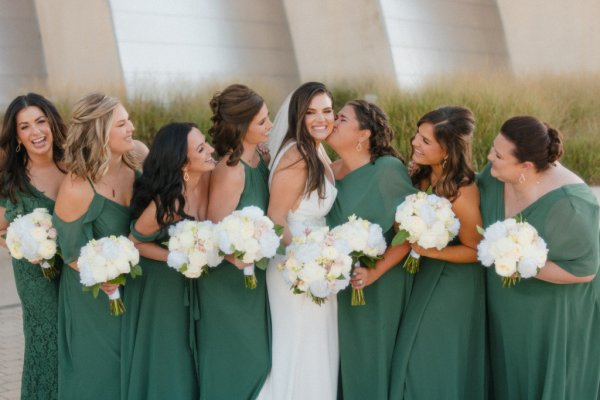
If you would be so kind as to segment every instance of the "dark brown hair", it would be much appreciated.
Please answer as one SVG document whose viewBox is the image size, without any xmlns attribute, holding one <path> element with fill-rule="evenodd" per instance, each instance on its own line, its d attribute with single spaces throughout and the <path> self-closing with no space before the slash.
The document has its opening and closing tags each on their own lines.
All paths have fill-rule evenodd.
<svg viewBox="0 0 600 400">
<path fill-rule="evenodd" d="M 213 115 L 211 118 L 212 126 L 207 130 L 213 139 L 213 145 L 218 156 L 222 157 L 228 154 L 230 155 L 226 165 L 236 165 L 239 161 L 243 152 L 243 139 L 252 120 L 260 110 L 264 103 L 263 98 L 251 89 L 244 85 L 238 84 L 232 84 L 226 88 L 221 92 L 216 93 L 209 102 Z"/>
<path fill-rule="evenodd" d="M 516 116 L 505 121 L 500 130 L 501 134 L 516 146 L 512 154 L 522 163 L 528 161 L 532 162 L 535 166 L 536 170 L 540 172 L 547 169 L 562 157 L 563 151 L 562 135 L 559 131 L 534 117 L 530 116 Z"/>
<path fill-rule="evenodd" d="M 468 108 L 459 106 L 445 106 L 432 111 L 424 115 L 417 123 L 417 128 L 425 123 L 433 124 L 435 138 L 442 148 L 447 151 L 447 157 L 442 165 L 442 174 L 433 187 L 433 192 L 452 201 L 457 197 L 460 187 L 470 184 L 474 181 L 475 175 L 472 165 L 471 150 L 473 133 L 475 128 L 475 119 L 473 113 Z M 417 165 L 411 172 L 411 178 L 416 186 L 426 179 L 430 179 L 432 170 L 430 165 Z"/>
<path fill-rule="evenodd" d="M 52 150 L 52 157 L 54 162 L 60 170 L 64 172 L 61 164 L 64 154 L 63 148 L 67 128 L 56 108 L 47 98 L 35 93 L 30 93 L 17 97 L 10 103 L 4 115 L 0 143 L 0 197 L 8 198 L 13 202 L 17 201 L 16 195 L 18 191 L 32 194 L 29 185 L 30 179 L 27 173 L 27 164 L 29 160 L 28 152 L 24 149 L 18 152 L 15 150 L 18 144 L 17 137 L 17 114 L 25 108 L 33 106 L 39 108 L 48 120 L 53 139 Z"/>
</svg>

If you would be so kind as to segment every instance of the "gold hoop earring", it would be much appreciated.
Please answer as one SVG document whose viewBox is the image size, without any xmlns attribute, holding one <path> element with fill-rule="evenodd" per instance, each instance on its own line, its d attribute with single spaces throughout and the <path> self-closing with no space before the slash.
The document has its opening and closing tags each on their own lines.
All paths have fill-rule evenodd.
<svg viewBox="0 0 600 400">
<path fill-rule="evenodd" d="M 18 143 L 18 144 L 15 150 L 16 150 L 17 153 L 20 152 L 21 148 L 21 143 Z"/>
<path fill-rule="evenodd" d="M 189 176 L 186 170 L 185 172 L 184 170 L 183 179 L 186 182 L 190 181 L 189 180 Z"/>
<path fill-rule="evenodd" d="M 359 152 L 362 150 L 362 144 L 363 143 L 359 142 L 356 147 L 356 151 Z"/>
<path fill-rule="evenodd" d="M 518 180 L 519 183 L 522 184 L 526 181 L 526 179 L 523 173 L 521 173 Z"/>
</svg>

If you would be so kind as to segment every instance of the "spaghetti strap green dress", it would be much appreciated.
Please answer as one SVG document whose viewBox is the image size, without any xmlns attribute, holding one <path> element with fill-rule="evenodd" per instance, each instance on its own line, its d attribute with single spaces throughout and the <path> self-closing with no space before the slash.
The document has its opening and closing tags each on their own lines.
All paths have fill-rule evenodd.
<svg viewBox="0 0 600 400">
<path fill-rule="evenodd" d="M 59 298 L 58 358 L 59 362 L 59 398 L 67 400 L 93 400 L 101 398 L 118 399 L 121 395 L 121 328 L 124 317 L 133 318 L 135 313 L 128 300 L 128 291 L 131 287 L 120 287 L 121 294 L 127 310 L 122 316 L 116 317 L 110 314 L 107 297 L 102 291 L 95 300 L 90 292 L 83 292 L 78 272 L 65 265 L 61 275 Z M 94 196 L 86 213 L 72 222 L 65 222 L 54 214 L 53 223 L 57 230 L 59 243 L 66 264 L 78 260 L 80 249 L 91 240 L 113 235 L 129 235 L 130 209 L 99 194 L 94 190 Z M 128 285 L 133 282 L 128 278 Z"/>
<path fill-rule="evenodd" d="M 453 263 L 421 256 L 421 265 L 419 271 L 415 276 L 411 295 L 400 325 L 400 331 L 394 352 L 391 383 L 390 399 L 485 399 L 487 391 L 486 380 L 486 369 L 485 290 L 484 271 L 480 263 Z"/>
<path fill-rule="evenodd" d="M 190 315 L 189 298 L 192 281 L 174 269 L 169 267 L 166 262 L 140 257 L 140 261 L 145 281 L 139 301 L 138 317 L 135 326 L 129 327 L 129 333 L 132 337 L 131 341 L 134 345 L 124 349 L 123 360 L 130 359 L 128 368 L 129 375 L 126 399 L 133 400 L 186 400 L 198 398 L 198 386 L 195 361 L 190 342 Z M 131 222 L 131 234 L 140 242 L 152 242 L 160 246 L 169 239 L 167 227 L 151 235 L 143 235 L 135 230 L 135 221 Z"/>
<path fill-rule="evenodd" d="M 49 281 L 44 277 L 40 266 L 32 264 L 25 259 L 17 260 L 12 258 L 13 271 L 17 290 L 21 303 L 23 322 L 24 344 L 24 358 L 21 385 L 21 400 L 38 399 L 57 399 L 58 393 L 58 355 L 57 351 L 59 277 Z M 46 196 L 30 184 L 31 193 L 17 192 L 17 202 L 13 203 L 8 199 L 3 199 L 2 204 L 5 208 L 4 218 L 10 223 L 20 215 L 30 214 L 35 208 L 45 208 L 52 214 L 54 207 L 54 201 Z M 60 271 L 62 266 L 62 260 L 58 257 L 55 265 Z"/>
<path fill-rule="evenodd" d="M 522 217 L 537 229 L 539 234 L 546 242 L 549 250 L 548 259 L 575 276 L 597 275 L 591 282 L 572 284 L 553 284 L 534 278 L 521 280 L 512 287 L 503 287 L 500 278 L 491 267 L 486 270 L 490 350 L 493 398 L 497 400 L 519 399 L 556 400 L 600 398 L 600 347 L 598 343 L 600 336 L 600 278 L 598 270 L 600 264 L 599 207 L 595 197 L 587 185 L 582 183 L 562 186 L 545 194 L 521 212 Z M 482 216 L 486 227 L 497 221 L 505 219 L 504 184 L 491 176 L 489 164 L 479 177 Z"/>
<path fill-rule="evenodd" d="M 223 261 L 218 267 L 209 269 L 209 274 L 196 281 L 200 309 L 199 318 L 196 322 L 196 340 L 199 357 L 198 362 L 200 393 L 200 399 L 255 399 L 261 390 L 271 366 L 271 333 L 265 271 L 255 268 L 257 286 L 254 290 L 245 288 L 243 272 L 228 261 Z M 267 166 L 262 159 L 256 169 L 243 162 L 245 173 L 244 188 L 236 209 L 241 209 L 247 206 L 256 206 L 266 211 L 269 199 Z"/>
<path fill-rule="evenodd" d="M 365 306 L 351 306 L 351 287 L 338 293 L 338 328 L 341 366 L 339 387 L 344 400 L 385 399 L 389 397 L 392 357 L 397 337 L 400 321 L 409 297 L 414 277 L 407 273 L 399 264 L 389 270 L 374 283 L 364 289 Z M 349 173 L 342 180 L 336 180 L 337 196 L 333 206 L 327 217 L 327 223 L 332 228 L 347 222 L 349 216 L 353 214 L 381 226 L 388 244 L 394 236 L 393 226 L 396 208 L 408 195 L 416 192 L 402 162 L 395 157 L 384 156 Z"/>
</svg>

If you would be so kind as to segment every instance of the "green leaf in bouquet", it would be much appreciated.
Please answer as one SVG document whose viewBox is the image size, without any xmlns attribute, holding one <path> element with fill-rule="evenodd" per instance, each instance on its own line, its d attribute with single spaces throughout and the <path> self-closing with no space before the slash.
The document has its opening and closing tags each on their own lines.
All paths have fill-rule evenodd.
<svg viewBox="0 0 600 400">
<path fill-rule="evenodd" d="M 281 255 L 285 255 L 286 253 L 286 246 L 282 243 L 281 243 L 276 251 L 276 254 Z"/>
<path fill-rule="evenodd" d="M 113 279 L 108 281 L 107 283 L 113 284 L 124 285 L 126 284 L 126 280 L 125 275 L 122 274 Z"/>
<path fill-rule="evenodd" d="M 410 235 L 410 233 L 403 229 L 397 232 L 393 239 L 391 243 L 392 247 L 403 243 L 407 240 Z"/>
<path fill-rule="evenodd" d="M 363 256 L 359 259 L 361 263 L 361 264 L 366 266 L 367 268 L 371 269 L 375 268 L 377 261 L 381 259 L 383 257 L 377 257 Z"/>
<path fill-rule="evenodd" d="M 521 223 L 526 222 L 526 221 L 522 214 L 518 213 L 520 214 L 515 215 L 514 218 L 515 219 L 517 223 Z"/>
<path fill-rule="evenodd" d="M 184 263 L 179 269 L 179 272 L 182 273 L 186 272 L 188 269 L 188 263 Z"/>
<path fill-rule="evenodd" d="M 143 274 L 143 272 L 141 266 L 138 264 L 131 268 L 130 274 L 133 279 L 134 279 L 138 276 L 144 275 Z"/>
<path fill-rule="evenodd" d="M 163 241 L 165 242 L 161 242 L 161 245 L 168 247 L 169 243 L 169 241 Z"/>
<path fill-rule="evenodd" d="M 235 250 L 233 254 L 236 259 L 241 260 L 242 260 L 245 254 L 245 252 L 237 250 Z"/>
<path fill-rule="evenodd" d="M 223 257 L 227 255 L 228 254 L 219 249 L 218 251 L 218 255 L 221 257 Z"/>
<path fill-rule="evenodd" d="M 280 237 L 282 236 L 284 232 L 284 228 L 283 226 L 278 224 L 274 224 L 274 230 L 277 236 Z"/>
<path fill-rule="evenodd" d="M 476 224 L 476 229 L 479 234 L 483 236 L 485 231 L 481 226 L 477 225 Z"/>
<path fill-rule="evenodd" d="M 263 258 L 256 262 L 255 265 L 258 268 L 262 270 L 266 270 L 268 265 L 269 259 L 265 257 L 263 257 Z"/>
</svg>

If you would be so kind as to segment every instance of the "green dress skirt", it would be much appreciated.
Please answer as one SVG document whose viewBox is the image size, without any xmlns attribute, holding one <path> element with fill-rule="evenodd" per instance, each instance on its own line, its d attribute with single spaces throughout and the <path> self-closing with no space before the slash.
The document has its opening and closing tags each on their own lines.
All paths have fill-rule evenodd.
<svg viewBox="0 0 600 400">
<path fill-rule="evenodd" d="M 196 339 L 199 357 L 198 363 L 200 391 L 200 399 L 233 399 L 240 400 L 256 398 L 264 383 L 271 366 L 271 333 L 265 271 L 256 268 L 257 287 L 253 289 L 245 289 L 243 272 L 227 261 L 223 261 L 218 267 L 210 269 L 208 275 L 198 279 L 196 283 L 200 309 L 199 318 L 196 323 Z M 244 163 L 245 177 L 244 188 L 237 209 L 252 205 L 267 210 L 269 196 L 267 183 L 268 169 L 262 160 L 255 169 Z"/>
<path fill-rule="evenodd" d="M 83 292 L 79 273 L 66 265 L 61 275 L 59 302 L 58 358 L 59 362 L 59 399 L 71 400 L 118 399 L 121 395 L 121 368 L 122 324 L 130 319 L 135 319 L 135 308 L 127 298 L 138 298 L 139 288 L 128 278 L 127 286 L 120 288 L 122 298 L 128 311 L 118 317 L 110 315 L 107 297 L 102 291 L 95 300 L 90 292 Z M 72 222 L 66 222 L 54 215 L 53 222 L 58 232 L 59 243 L 66 264 L 78 260 L 80 250 L 88 241 L 112 235 L 129 235 L 130 209 L 99 194 L 94 191 L 94 197 L 86 213 Z"/>
<path fill-rule="evenodd" d="M 190 315 L 189 298 L 192 281 L 162 261 L 141 257 L 140 262 L 144 275 L 144 286 L 139 299 L 138 321 L 128 329 L 134 346 L 128 346 L 129 354 L 123 353 L 123 360 L 130 359 L 128 368 L 129 374 L 127 394 L 124 398 L 131 400 L 164 400 L 186 400 L 198 398 L 198 386 L 195 361 L 190 340 Z M 169 240 L 167 229 L 161 230 L 152 235 L 143 236 L 134 229 L 134 220 L 131 224 L 131 234 L 141 242 L 153 242 L 159 245 Z"/>
<path fill-rule="evenodd" d="M 400 325 L 400 331 L 394 353 L 390 399 L 484 399 L 486 395 L 486 362 L 485 293 L 484 270 L 479 263 L 451 263 L 422 256 L 420 270 L 415 276 L 411 295 Z"/>
<path fill-rule="evenodd" d="M 392 357 L 397 337 L 400 321 L 410 294 L 413 278 L 399 264 L 388 271 L 374 283 L 364 289 L 366 306 L 351 306 L 351 288 L 341 291 L 338 295 L 338 326 L 341 368 L 340 373 L 340 395 L 346 400 L 385 399 L 389 397 Z M 404 166 L 399 159 L 389 156 L 384 156 L 351 172 L 342 179 L 335 182 L 338 192 L 336 200 L 327 218 L 328 226 L 333 227 L 345 223 L 350 215 L 354 214 L 381 226 L 389 244 L 394 234 L 393 226 L 396 208 L 408 195 L 416 192 Z"/>
<path fill-rule="evenodd" d="M 15 281 L 22 308 L 24 340 L 24 358 L 21 385 L 21 399 L 25 400 L 32 399 L 57 399 L 58 393 L 58 351 L 57 343 L 58 321 L 58 297 L 60 277 L 48 281 L 43 275 L 40 266 L 32 264 L 24 259 L 18 260 L 13 258 L 12 262 Z M 45 208 L 52 214 L 54 207 L 54 201 L 30 185 L 31 193 L 18 193 L 18 200 L 15 204 L 6 198 L 4 218 L 10 223 L 18 216 L 30 213 L 36 208 Z M 58 259 L 55 266 L 61 269 L 62 260 Z"/>
<path fill-rule="evenodd" d="M 600 290 L 600 275 L 588 283 L 568 284 L 553 284 L 533 278 L 520 280 L 514 287 L 503 287 L 492 265 L 486 272 L 487 302 L 493 398 L 498 400 L 511 399 L 596 399 L 600 398 Z M 575 276 L 598 274 L 599 262 L 599 207 L 595 197 L 585 184 L 570 184 L 551 190 L 521 212 L 522 217 L 537 229 L 549 248 L 548 259 Z M 505 218 L 504 184 L 490 175 L 489 164 L 480 175 L 481 207 L 485 227 Z"/>
</svg>

